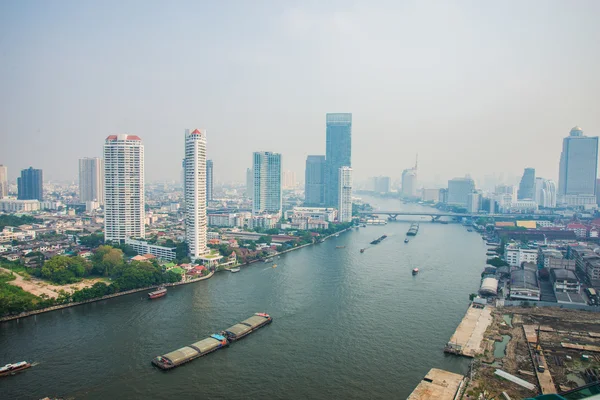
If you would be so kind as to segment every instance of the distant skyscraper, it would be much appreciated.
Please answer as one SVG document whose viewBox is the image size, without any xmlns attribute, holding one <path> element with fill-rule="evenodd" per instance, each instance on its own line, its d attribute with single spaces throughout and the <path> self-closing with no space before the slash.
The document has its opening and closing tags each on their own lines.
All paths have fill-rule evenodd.
<svg viewBox="0 0 600 400">
<path fill-rule="evenodd" d="M 389 193 L 391 189 L 391 178 L 387 176 L 380 176 L 376 178 L 375 187 L 375 192 L 382 193 Z"/>
<path fill-rule="evenodd" d="M 583 135 L 583 130 L 577 126 L 570 131 L 569 137 L 564 138 L 560 161 L 558 194 L 560 198 L 561 202 L 573 205 L 595 204 L 596 186 L 598 162 L 598 137 L 587 137 Z"/>
<path fill-rule="evenodd" d="M 306 160 L 305 179 L 305 205 L 314 206 L 325 206 L 325 156 L 321 155 L 309 155 Z"/>
<path fill-rule="evenodd" d="M 103 193 L 104 179 L 104 171 L 103 160 L 100 158 L 83 158 L 79 160 L 79 196 L 81 202 L 85 202 L 96 201 L 103 205 L 104 199 Z"/>
<path fill-rule="evenodd" d="M 4 197 L 8 196 L 8 177 L 7 166 L 1 165 L 0 166 L 0 199 Z"/>
<path fill-rule="evenodd" d="M 519 200 L 526 200 L 524 199 L 535 200 L 535 168 L 525 168 L 524 173 L 521 179 L 519 186 L 517 198 Z"/>
<path fill-rule="evenodd" d="M 339 204 L 338 194 L 339 190 L 339 169 L 344 166 L 351 167 L 351 145 L 352 117 L 352 113 L 330 113 L 326 115 L 326 163 L 325 186 L 325 202 L 327 207 L 337 207 Z"/>
<path fill-rule="evenodd" d="M 145 238 L 145 232 L 144 147 L 140 138 L 135 135 L 120 134 L 118 135 L 111 135 L 106 138 L 104 146 L 104 197 L 105 201 L 104 210 L 105 240 L 123 242 L 127 238 Z"/>
<path fill-rule="evenodd" d="M 339 192 L 338 196 L 339 200 L 338 209 L 338 220 L 341 222 L 350 222 L 352 219 L 352 168 L 346 166 L 339 168 Z"/>
<path fill-rule="evenodd" d="M 211 160 L 207 160 L 206 163 L 206 196 L 207 202 L 213 200 L 213 161 Z"/>
<path fill-rule="evenodd" d="M 290 170 L 287 170 L 282 172 L 282 185 L 283 189 L 291 190 L 296 188 L 297 186 L 297 181 L 295 172 Z"/>
<path fill-rule="evenodd" d="M 207 252 L 207 175 L 206 146 L 206 133 L 197 129 L 190 133 L 187 129 L 185 136 L 185 186 L 184 190 L 186 213 L 185 217 L 186 239 L 189 249 L 190 258 L 194 260 Z"/>
<path fill-rule="evenodd" d="M 252 200 L 253 196 L 254 176 L 252 168 L 247 168 L 246 173 L 246 197 L 251 198 Z"/>
<path fill-rule="evenodd" d="M 402 176 L 402 185 L 401 192 L 404 197 L 417 197 L 417 178 L 418 160 L 417 158 L 414 168 L 407 169 L 403 171 Z"/>
<path fill-rule="evenodd" d="M 21 171 L 21 177 L 17 179 L 18 193 L 18 200 L 36 200 L 43 201 L 43 174 L 41 169 L 34 169 L 31 167 Z"/>
<path fill-rule="evenodd" d="M 448 181 L 448 198 L 447 203 L 450 205 L 454 205 L 458 206 L 467 207 L 469 203 L 468 201 L 470 192 L 471 193 L 474 191 L 475 187 L 474 181 L 468 177 L 463 178 L 455 178 Z"/>
<path fill-rule="evenodd" d="M 557 202 L 557 186 L 555 182 L 551 180 L 544 179 L 542 187 L 542 197 L 543 201 L 539 205 L 546 208 L 556 208 Z"/>
<path fill-rule="evenodd" d="M 277 153 L 267 152 L 254 152 L 253 157 L 253 171 L 254 175 L 253 192 L 253 214 L 268 213 L 281 214 L 282 206 L 281 175 L 281 155 Z"/>
</svg>

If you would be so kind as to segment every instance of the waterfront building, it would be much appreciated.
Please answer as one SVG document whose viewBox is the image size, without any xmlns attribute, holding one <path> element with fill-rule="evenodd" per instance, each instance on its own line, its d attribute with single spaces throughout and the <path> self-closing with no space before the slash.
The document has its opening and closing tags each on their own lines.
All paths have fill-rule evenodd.
<svg viewBox="0 0 600 400">
<path fill-rule="evenodd" d="M 535 180 L 536 182 L 535 173 L 535 168 L 525 168 L 524 173 L 521 179 L 519 186 L 517 198 L 519 200 L 535 200 Z"/>
<path fill-rule="evenodd" d="M 188 245 L 190 258 L 194 261 L 207 252 L 207 212 L 206 208 L 207 200 L 207 187 L 206 138 L 206 132 L 196 129 L 191 132 L 187 129 L 185 133 L 185 186 L 184 190 L 185 206 L 185 231 L 186 241 Z"/>
<path fill-rule="evenodd" d="M 422 201 L 426 202 L 430 202 L 437 203 L 440 201 L 440 189 L 431 189 L 423 188 L 421 191 L 421 197 Z"/>
<path fill-rule="evenodd" d="M 528 262 L 537 264 L 538 260 L 538 250 L 534 248 L 530 248 L 526 246 L 522 246 L 516 243 L 511 243 L 506 245 L 505 252 L 505 260 L 510 266 L 519 267 L 525 262 Z"/>
<path fill-rule="evenodd" d="M 346 166 L 351 167 L 351 147 L 352 117 L 352 113 L 328 113 L 326 116 L 326 157 L 325 180 L 325 205 L 329 207 L 338 207 L 339 203 L 339 168 Z"/>
<path fill-rule="evenodd" d="M 18 200 L 34 200 L 43 201 L 43 173 L 41 169 L 34 169 L 30 167 L 21 171 L 21 176 L 17 178 L 18 194 Z"/>
<path fill-rule="evenodd" d="M 253 206 L 252 211 L 253 215 L 265 213 L 281 215 L 282 207 L 281 167 L 281 155 L 277 153 L 267 152 L 254 152 L 253 157 L 253 167 L 254 179 L 253 188 L 254 192 L 253 197 Z"/>
<path fill-rule="evenodd" d="M 340 222 L 350 222 L 352 219 L 352 168 L 345 166 L 339 169 L 339 195 L 338 218 Z"/>
<path fill-rule="evenodd" d="M 314 207 L 294 207 L 290 210 L 285 211 L 285 218 L 288 219 L 295 217 L 304 217 L 308 218 L 312 220 L 319 220 L 329 222 L 335 221 L 338 216 L 338 212 L 336 208 Z"/>
<path fill-rule="evenodd" d="M 596 204 L 596 190 L 598 159 L 598 137 L 590 137 L 584 136 L 583 131 L 580 127 L 576 126 L 570 131 L 570 135 L 563 139 L 563 143 L 560 161 L 558 191 L 559 201 L 564 204 L 574 206 L 583 206 L 592 204 Z"/>
<path fill-rule="evenodd" d="M 10 213 L 27 212 L 31 212 L 40 210 L 40 202 L 37 200 L 24 200 L 4 199 L 0 199 L 0 211 Z"/>
<path fill-rule="evenodd" d="M 472 213 L 476 213 L 478 212 L 480 208 L 481 196 L 478 192 L 473 192 L 469 194 L 468 195 L 467 208 L 467 212 Z"/>
<path fill-rule="evenodd" d="M 125 244 L 131 246 L 134 251 L 135 251 L 140 255 L 150 254 L 154 256 L 159 259 L 166 261 L 172 261 L 176 259 L 176 247 L 169 247 L 150 244 L 146 241 L 127 238 L 125 240 Z"/>
<path fill-rule="evenodd" d="M 306 160 L 305 175 L 305 205 L 310 206 L 325 206 L 325 156 L 321 155 L 309 155 Z"/>
<path fill-rule="evenodd" d="M 253 196 L 254 176 L 252 168 L 247 168 L 246 173 L 246 197 L 251 198 L 252 200 Z"/>
<path fill-rule="evenodd" d="M 105 201 L 104 210 L 104 233 L 105 241 L 123 242 L 126 238 L 145 238 L 145 205 L 144 176 L 144 147 L 140 138 L 135 135 L 119 134 L 106 137 L 104 148 L 104 197 Z"/>
<path fill-rule="evenodd" d="M 8 196 L 8 175 L 7 166 L 3 165 L 0 164 L 0 199 L 1 199 Z"/>
<path fill-rule="evenodd" d="M 448 202 L 448 190 L 447 188 L 443 188 L 439 190 L 439 201 L 440 203 L 447 204 Z"/>
<path fill-rule="evenodd" d="M 417 173 L 416 169 L 405 169 L 402 174 L 401 192 L 404 197 L 415 197 L 417 192 Z"/>
<path fill-rule="evenodd" d="M 533 300 L 540 301 L 541 293 L 536 273 L 536 271 L 525 269 L 516 269 L 510 272 L 510 299 L 519 300 Z"/>
<path fill-rule="evenodd" d="M 469 177 L 465 177 L 463 178 L 455 178 L 448 181 L 448 199 L 447 203 L 450 205 L 465 207 L 467 207 L 468 203 L 468 198 L 469 194 L 475 190 L 475 184 L 473 180 Z"/>
<path fill-rule="evenodd" d="M 213 161 L 211 160 L 207 160 L 206 163 L 206 195 L 207 203 L 213 200 L 213 191 L 214 187 L 213 180 Z"/>
<path fill-rule="evenodd" d="M 96 157 L 92 158 L 83 158 L 79 159 L 79 192 L 80 202 L 84 203 L 94 201 L 103 204 L 104 200 L 103 190 L 104 182 L 104 172 L 103 159 Z"/>
</svg>

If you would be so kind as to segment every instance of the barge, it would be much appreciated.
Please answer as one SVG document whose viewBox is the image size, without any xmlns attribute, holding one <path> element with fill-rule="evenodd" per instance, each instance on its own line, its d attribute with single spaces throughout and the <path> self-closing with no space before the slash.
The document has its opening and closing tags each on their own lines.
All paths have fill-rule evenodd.
<svg viewBox="0 0 600 400">
<path fill-rule="evenodd" d="M 26 369 L 31 367 L 31 363 L 30 363 L 26 361 L 22 361 L 17 363 L 12 364 L 8 364 L 2 367 L 0 367 L 0 376 L 4 376 L 13 375 L 18 372 Z"/>
<path fill-rule="evenodd" d="M 412 223 L 409 229 L 406 234 L 408 236 L 416 236 L 418 232 L 419 228 L 419 224 L 417 223 Z"/>
<path fill-rule="evenodd" d="M 272 318 L 269 314 L 263 313 L 256 313 L 255 315 L 217 334 L 213 334 L 209 337 L 192 344 L 153 359 L 152 364 L 163 370 L 170 370 L 195 359 L 213 352 L 227 346 L 231 343 L 244 337 L 258 329 L 272 322 Z"/>
<path fill-rule="evenodd" d="M 383 240 L 387 238 L 387 234 L 386 236 L 385 234 L 380 237 L 372 241 L 370 244 L 374 245 L 378 244 Z"/>
<path fill-rule="evenodd" d="M 160 286 L 156 291 L 153 291 L 148 293 L 148 297 L 149 299 L 153 299 L 165 296 L 167 294 L 167 290 L 164 286 Z"/>
</svg>

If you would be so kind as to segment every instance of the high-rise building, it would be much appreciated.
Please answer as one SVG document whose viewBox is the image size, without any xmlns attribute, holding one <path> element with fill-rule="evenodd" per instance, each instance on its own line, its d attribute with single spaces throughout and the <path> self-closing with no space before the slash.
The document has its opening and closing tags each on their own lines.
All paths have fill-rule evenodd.
<svg viewBox="0 0 600 400">
<path fill-rule="evenodd" d="M 22 170 L 20 178 L 17 178 L 18 194 L 18 200 L 36 200 L 43 201 L 43 173 L 41 169 L 34 169 L 31 166 L 27 169 Z"/>
<path fill-rule="evenodd" d="M 8 175 L 7 166 L 1 165 L 0 163 L 0 200 L 4 197 L 8 196 Z"/>
<path fill-rule="evenodd" d="M 475 190 L 475 184 L 473 180 L 467 176 L 463 178 L 455 178 L 448 181 L 448 197 L 447 204 L 452 205 L 466 207 L 468 206 L 468 200 L 469 194 Z"/>
<path fill-rule="evenodd" d="M 402 183 L 401 192 L 404 197 L 415 197 L 417 193 L 417 173 L 416 169 L 410 168 L 412 169 L 405 169 L 402 174 Z"/>
<path fill-rule="evenodd" d="M 467 211 L 470 213 L 476 213 L 478 212 L 480 208 L 481 198 L 481 194 L 476 192 L 473 192 L 468 194 L 467 199 Z"/>
<path fill-rule="evenodd" d="M 391 178 L 387 176 L 380 176 L 378 177 L 374 177 L 373 180 L 373 190 L 378 193 L 389 193 L 391 190 Z"/>
<path fill-rule="evenodd" d="M 306 160 L 305 177 L 305 205 L 321 207 L 325 205 L 325 156 L 321 155 L 309 155 Z"/>
<path fill-rule="evenodd" d="M 207 252 L 207 172 L 206 149 L 206 132 L 195 129 L 191 133 L 187 129 L 185 133 L 185 186 L 184 190 L 185 204 L 185 231 L 186 239 L 189 249 L 190 258 L 194 260 Z"/>
<path fill-rule="evenodd" d="M 535 199 L 535 168 L 525 168 L 523 175 L 520 182 L 517 197 L 518 200 L 524 200 L 526 199 L 531 200 Z"/>
<path fill-rule="evenodd" d="M 254 152 L 253 157 L 253 172 L 254 176 L 253 191 L 253 206 L 252 210 L 253 214 L 269 213 L 280 215 L 282 210 L 281 163 L 281 155 L 277 153 L 267 152 Z"/>
<path fill-rule="evenodd" d="M 251 200 L 253 197 L 254 177 L 254 176 L 252 168 L 247 168 L 246 173 L 246 197 L 250 198 Z"/>
<path fill-rule="evenodd" d="M 126 238 L 145 238 L 145 230 L 144 147 L 140 138 L 135 135 L 121 134 L 117 135 L 111 135 L 106 138 L 104 146 L 104 197 L 105 201 L 104 210 L 105 240 L 117 241 L 123 243 Z"/>
<path fill-rule="evenodd" d="M 548 208 L 556 208 L 557 202 L 557 187 L 556 183 L 552 180 L 544 179 L 542 186 L 542 201 L 538 204 L 543 207 Z"/>
<path fill-rule="evenodd" d="M 348 222 L 352 221 L 352 167 L 344 166 L 339 169 L 339 192 L 338 197 L 339 201 L 338 208 L 338 218 L 340 222 Z"/>
<path fill-rule="evenodd" d="M 560 160 L 558 196 L 561 203 L 572 205 L 595 204 L 596 186 L 598 162 L 598 137 L 588 137 L 583 135 L 583 130 L 577 126 L 570 131 L 569 137 L 564 138 Z"/>
<path fill-rule="evenodd" d="M 290 170 L 287 170 L 282 172 L 282 185 L 283 189 L 291 190 L 296 188 L 298 183 L 297 181 L 295 172 Z"/>
<path fill-rule="evenodd" d="M 352 113 L 328 113 L 326 116 L 326 146 L 325 201 L 327 207 L 337 207 L 339 203 L 338 195 L 339 189 L 339 169 L 344 166 L 351 167 L 351 145 L 352 117 Z"/>
<path fill-rule="evenodd" d="M 213 200 L 213 161 L 211 160 L 206 160 L 206 199 L 207 203 Z"/>
<path fill-rule="evenodd" d="M 497 185 L 495 188 L 495 195 L 500 196 L 510 195 L 510 199 L 509 203 L 515 202 L 517 199 L 517 193 L 516 195 L 517 190 L 515 186 L 514 185 L 510 185 L 500 184 L 502 185 Z"/>
<path fill-rule="evenodd" d="M 79 159 L 79 196 L 82 203 L 94 201 L 103 204 L 104 200 L 103 190 L 104 182 L 104 168 L 102 158 L 83 158 Z"/>
</svg>

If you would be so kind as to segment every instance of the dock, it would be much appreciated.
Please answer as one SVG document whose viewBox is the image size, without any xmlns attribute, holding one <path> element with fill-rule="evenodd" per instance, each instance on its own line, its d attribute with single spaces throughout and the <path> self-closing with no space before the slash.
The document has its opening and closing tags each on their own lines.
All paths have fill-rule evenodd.
<svg viewBox="0 0 600 400">
<path fill-rule="evenodd" d="M 490 306 L 482 306 L 471 304 L 461 322 L 445 347 L 444 352 L 469 357 L 474 357 L 482 353 L 482 344 L 485 332 L 493 320 Z"/>
<path fill-rule="evenodd" d="M 523 329 L 528 345 L 531 358 L 534 365 L 534 369 L 542 394 L 555 394 L 556 391 L 552 376 L 547 366 L 543 350 L 539 342 L 538 333 L 537 328 L 542 332 L 542 328 L 535 325 L 523 325 Z M 549 327 L 544 327 L 548 332 L 548 328 L 553 329 Z M 541 365 L 543 370 L 537 367 Z"/>
<path fill-rule="evenodd" d="M 408 400 L 426 400 L 430 399 L 443 400 L 453 400 L 459 396 L 465 376 L 439 369 L 432 368 L 421 381 L 408 398 Z"/>
</svg>

